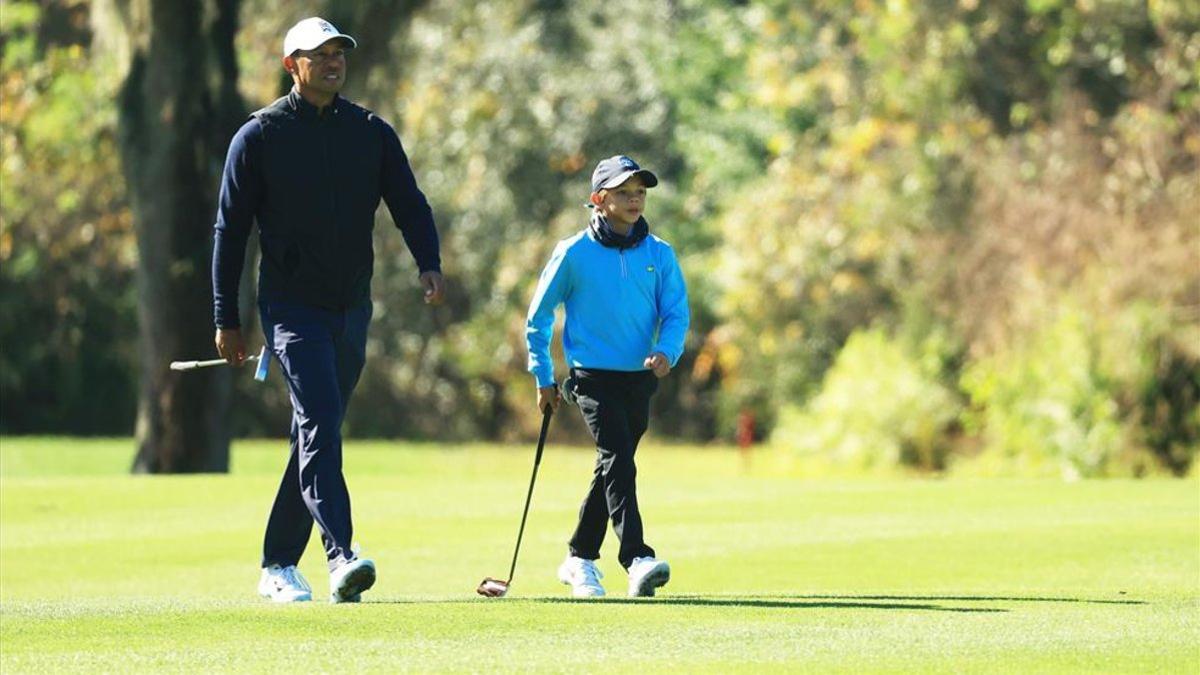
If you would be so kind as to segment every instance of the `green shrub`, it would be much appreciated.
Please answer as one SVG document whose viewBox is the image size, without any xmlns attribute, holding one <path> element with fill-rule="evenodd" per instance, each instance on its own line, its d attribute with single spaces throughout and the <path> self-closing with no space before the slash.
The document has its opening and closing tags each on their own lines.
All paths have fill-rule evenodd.
<svg viewBox="0 0 1200 675">
<path fill-rule="evenodd" d="M 1069 304 L 1056 310 L 1052 320 L 1023 340 L 966 366 L 960 383 L 971 399 L 971 410 L 963 417 L 968 431 L 978 432 L 984 447 L 973 470 L 986 473 L 1059 474 L 1067 478 L 1139 474 L 1156 468 L 1157 463 L 1141 443 L 1135 421 L 1121 409 L 1124 392 L 1132 391 L 1153 374 L 1154 314 L 1131 310 L 1115 317 L 1098 317 Z"/>
<path fill-rule="evenodd" d="M 821 390 L 805 407 L 784 405 L 772 442 L 805 456 L 820 458 L 838 467 L 862 470 L 884 470 L 901 466 L 928 469 L 942 469 L 950 447 L 948 439 L 961 409 L 956 396 L 936 381 L 926 365 L 936 359 L 922 359 L 902 343 L 892 339 L 880 328 L 853 333 L 826 374 Z"/>
</svg>

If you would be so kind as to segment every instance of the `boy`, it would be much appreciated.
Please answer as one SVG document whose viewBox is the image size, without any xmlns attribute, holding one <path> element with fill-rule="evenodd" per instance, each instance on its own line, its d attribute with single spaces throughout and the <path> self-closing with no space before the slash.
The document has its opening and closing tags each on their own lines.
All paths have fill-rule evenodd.
<svg viewBox="0 0 1200 675">
<path fill-rule="evenodd" d="M 588 228 L 558 244 L 543 271 L 526 318 L 529 370 L 536 378 L 538 410 L 557 409 L 559 399 L 549 350 L 556 306 L 563 303 L 566 311 L 563 342 L 571 377 L 564 383 L 564 396 L 577 403 L 597 446 L 597 460 L 591 485 L 580 509 L 578 523 L 569 545 L 569 553 L 557 572 L 576 597 L 604 596 L 596 563 L 610 517 L 620 544 L 618 559 L 629 575 L 629 596 L 650 596 L 670 579 L 670 568 L 644 540 L 636 492 L 634 455 L 649 418 L 649 404 L 659 378 L 665 377 L 681 356 L 689 318 L 686 290 L 675 254 L 666 242 L 650 233 L 643 212 L 647 189 L 659 184 L 655 175 L 624 155 L 601 160 L 593 174 Z"/>
</svg>

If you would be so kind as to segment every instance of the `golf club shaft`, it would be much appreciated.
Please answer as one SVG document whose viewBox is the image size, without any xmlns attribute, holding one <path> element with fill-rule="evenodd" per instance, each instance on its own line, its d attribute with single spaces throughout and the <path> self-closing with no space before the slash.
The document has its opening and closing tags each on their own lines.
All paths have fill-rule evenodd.
<svg viewBox="0 0 1200 675">
<path fill-rule="evenodd" d="M 522 517 L 507 583 L 511 583 L 514 576 L 517 559 L 529 508 L 532 494 L 544 446 L 553 409 L 551 406 L 547 406 L 544 412 L 535 458 L 533 469 L 525 503 Z"/>
<path fill-rule="evenodd" d="M 173 361 L 170 365 L 170 370 L 187 370 L 226 365 L 229 363 L 224 359 L 211 359 L 213 360 L 195 361 Z M 259 355 L 251 355 L 244 358 L 244 362 L 249 362 L 258 361 Z"/>
</svg>

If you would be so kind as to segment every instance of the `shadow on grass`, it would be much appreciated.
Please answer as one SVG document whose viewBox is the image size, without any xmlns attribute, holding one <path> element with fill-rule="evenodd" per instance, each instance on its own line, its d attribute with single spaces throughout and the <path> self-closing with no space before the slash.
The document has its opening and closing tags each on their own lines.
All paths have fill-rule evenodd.
<svg viewBox="0 0 1200 675">
<path fill-rule="evenodd" d="M 938 604 L 882 601 L 878 602 L 863 602 L 859 599 L 830 597 L 824 599 L 781 596 L 709 597 L 685 595 L 648 598 L 607 597 L 600 599 L 584 599 L 557 597 L 509 597 L 501 600 L 506 603 L 543 604 L 645 605 L 720 607 L 781 609 L 869 609 L 934 611 L 976 613 L 1001 613 L 1010 611 L 1005 609 L 968 607 L 947 607 Z M 406 600 L 402 599 L 368 600 L 366 604 L 414 604 L 484 602 L 483 598 L 465 598 L 449 600 Z"/>
<path fill-rule="evenodd" d="M 1150 606 L 1152 602 L 1136 600 L 1029 595 L 959 595 L 939 594 L 917 595 L 855 594 L 719 594 L 709 595 L 687 594 L 667 594 L 652 598 L 631 598 L 616 596 L 592 599 L 557 596 L 515 595 L 493 601 L 471 593 L 464 592 L 455 596 L 366 597 L 362 605 L 461 605 L 482 603 L 564 605 L 575 604 L 714 607 L 772 609 L 863 609 L 933 611 L 965 613 L 1008 613 L 1013 609 L 992 607 L 944 606 L 944 602 L 973 603 L 994 602 L 1017 603 L 1072 603 L 1129 606 Z M 46 602 L 27 600 L 6 601 L 3 606 L 3 615 L 8 618 L 42 614 L 49 610 L 65 616 L 98 608 L 104 612 L 121 614 L 126 606 L 152 613 L 159 611 L 164 603 L 180 609 L 244 609 L 247 604 L 260 608 L 272 608 L 281 606 L 259 600 L 226 600 L 214 607 L 203 601 L 194 607 L 185 602 L 181 605 L 175 599 L 135 598 L 114 610 L 109 601 L 98 598 L 80 603 Z"/>
<path fill-rule="evenodd" d="M 916 610 L 977 613 L 1001 613 L 1009 610 L 990 608 L 950 607 L 930 603 L 890 602 L 861 602 L 872 598 L 857 599 L 832 597 L 824 598 L 808 598 L 785 596 L 756 596 L 741 598 L 720 598 L 693 596 L 667 596 L 662 597 L 638 599 L 630 598 L 605 598 L 597 604 L 630 604 L 653 605 L 728 607 L 783 609 L 861 609 Z M 545 603 L 597 602 L 590 600 L 579 600 L 572 598 L 537 598 L 530 601 Z"/>
<path fill-rule="evenodd" d="M 1070 597 L 1020 596 L 924 595 L 788 595 L 786 596 L 745 596 L 751 598 L 777 599 L 782 598 L 801 600 L 904 601 L 951 601 L 984 602 L 988 601 L 1011 602 L 1081 603 L 1123 605 L 1145 605 L 1149 603 L 1139 600 L 1107 599 L 1094 599 Z"/>
<path fill-rule="evenodd" d="M 941 602 L 1012 602 L 1047 603 L 1075 603 L 1117 605 L 1148 605 L 1144 600 L 1038 596 L 958 595 L 888 595 L 808 594 L 802 595 L 749 595 L 727 596 L 669 595 L 650 598 L 607 597 L 600 599 L 584 599 L 542 596 L 505 598 L 504 602 L 528 604 L 623 604 L 780 609 L 867 609 L 933 611 L 968 613 L 1002 613 L 1010 611 L 1004 608 L 945 606 Z M 404 604 L 436 602 L 456 603 L 463 602 L 481 602 L 482 598 L 469 598 L 434 600 L 380 600 L 377 604 Z"/>
</svg>

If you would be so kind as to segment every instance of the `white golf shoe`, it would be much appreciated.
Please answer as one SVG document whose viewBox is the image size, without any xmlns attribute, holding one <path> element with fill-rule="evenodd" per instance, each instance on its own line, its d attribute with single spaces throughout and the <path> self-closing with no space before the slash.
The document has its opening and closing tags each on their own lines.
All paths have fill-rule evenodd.
<svg viewBox="0 0 1200 675">
<path fill-rule="evenodd" d="M 360 558 L 356 558 L 341 565 L 330 572 L 330 602 L 335 603 L 352 603 L 361 601 L 361 593 L 369 589 L 376 581 L 376 569 L 372 560 Z"/>
<path fill-rule="evenodd" d="M 558 569 L 557 575 L 561 582 L 572 587 L 572 593 L 574 597 L 601 597 L 605 595 L 605 591 L 599 581 L 603 576 L 602 572 L 597 568 L 594 561 L 568 555 Z"/>
<path fill-rule="evenodd" d="M 654 597 L 655 589 L 666 584 L 670 578 L 670 568 L 667 562 L 653 557 L 642 557 L 634 559 L 628 570 L 629 580 L 629 586 L 628 593 L 629 597 Z"/>
<path fill-rule="evenodd" d="M 308 601 L 312 600 L 311 587 L 294 565 L 283 567 L 277 565 L 272 565 L 262 569 L 262 574 L 257 588 L 260 595 L 279 603 Z"/>
</svg>

